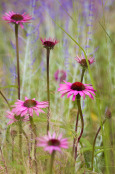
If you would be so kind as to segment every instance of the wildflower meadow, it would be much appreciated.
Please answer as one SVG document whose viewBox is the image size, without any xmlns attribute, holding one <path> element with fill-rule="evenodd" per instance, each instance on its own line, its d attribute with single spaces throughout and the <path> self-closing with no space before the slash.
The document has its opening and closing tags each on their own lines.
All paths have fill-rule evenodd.
<svg viewBox="0 0 115 174">
<path fill-rule="evenodd" d="M 19 0 L 0 0 L 0 54 L 0 174 L 115 174 L 115 119 L 114 115 L 115 111 L 114 107 L 115 99 L 115 60 L 114 56 L 115 42 L 115 26 L 114 22 L 115 10 L 115 0 Z"/>
</svg>

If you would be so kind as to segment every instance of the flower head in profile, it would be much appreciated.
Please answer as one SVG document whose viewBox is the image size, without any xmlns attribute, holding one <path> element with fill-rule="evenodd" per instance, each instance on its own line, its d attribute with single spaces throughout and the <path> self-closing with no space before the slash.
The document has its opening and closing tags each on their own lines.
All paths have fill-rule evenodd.
<svg viewBox="0 0 115 174">
<path fill-rule="evenodd" d="M 18 24 L 22 27 L 20 28 L 24 28 L 23 25 L 23 23 L 29 23 L 29 22 L 32 18 L 32 16 L 27 15 L 29 14 L 22 13 L 24 14 L 15 13 L 12 11 L 8 12 L 10 13 L 4 13 L 6 14 L 2 17 L 3 19 L 4 20 L 9 22 L 7 23 L 11 23 Z"/>
<path fill-rule="evenodd" d="M 61 148 L 67 149 L 68 147 L 68 142 L 66 138 L 62 138 L 62 134 L 60 134 L 56 139 L 56 135 L 54 132 L 52 136 L 51 135 L 48 131 L 48 135 L 45 136 L 40 138 L 37 138 L 38 142 L 37 146 L 44 147 L 44 151 L 49 151 L 49 152 L 51 155 L 53 151 L 57 151 L 61 152 Z"/>
<path fill-rule="evenodd" d="M 19 120 L 24 121 L 29 121 L 29 116 L 27 115 L 23 117 L 19 117 L 21 116 L 19 115 L 14 114 L 12 111 L 7 111 L 6 117 L 11 120 L 8 122 L 8 125 L 13 123 L 16 122 L 21 121 Z"/>
<path fill-rule="evenodd" d="M 88 67 L 87 64 L 86 60 L 84 56 L 79 56 L 81 57 L 77 56 L 76 56 L 75 60 L 84 68 L 87 68 Z M 95 62 L 95 59 L 92 57 L 88 58 L 89 65 L 90 64 L 91 64 Z"/>
<path fill-rule="evenodd" d="M 12 111 L 17 115 L 20 115 L 22 117 L 25 115 L 30 114 L 28 115 L 33 117 L 33 111 L 35 111 L 35 112 L 39 117 L 39 114 L 40 112 L 45 113 L 41 108 L 45 108 L 48 107 L 48 102 L 45 101 L 41 102 L 36 101 L 35 98 L 31 99 L 29 99 L 26 97 L 25 96 L 25 101 L 20 100 L 16 100 L 18 101 L 14 103 L 16 104 L 11 107 L 13 107 Z"/>
<path fill-rule="evenodd" d="M 88 84 L 84 84 L 80 82 L 76 82 L 72 83 L 64 81 L 66 83 L 64 84 L 60 84 L 60 88 L 59 86 L 58 90 L 62 94 L 61 98 L 62 97 L 67 94 L 67 98 L 69 98 L 72 94 L 73 96 L 72 100 L 75 101 L 76 96 L 79 95 L 83 97 L 85 100 L 85 95 L 87 95 L 92 99 L 94 99 L 93 95 L 95 95 L 95 91 L 97 91 L 93 89 L 92 85 Z"/>
<path fill-rule="evenodd" d="M 110 119 L 112 116 L 112 114 L 110 108 L 106 107 L 105 112 L 105 114 L 106 118 Z"/>
<path fill-rule="evenodd" d="M 54 75 L 55 80 L 59 82 L 63 82 L 63 80 L 66 80 L 66 75 L 67 77 L 66 72 L 67 71 L 61 70 L 57 70 Z"/>
<path fill-rule="evenodd" d="M 54 47 L 59 41 L 58 41 L 55 39 L 48 38 L 47 40 L 46 38 L 44 39 L 40 38 L 40 40 L 41 40 L 44 47 L 44 48 L 49 49 L 53 49 Z"/>
</svg>

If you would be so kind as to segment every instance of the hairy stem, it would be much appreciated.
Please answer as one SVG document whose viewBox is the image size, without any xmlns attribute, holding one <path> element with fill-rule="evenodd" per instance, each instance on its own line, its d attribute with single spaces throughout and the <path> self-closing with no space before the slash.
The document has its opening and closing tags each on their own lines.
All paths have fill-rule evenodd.
<svg viewBox="0 0 115 174">
<path fill-rule="evenodd" d="M 81 122 L 81 126 L 82 126 L 80 134 L 77 140 L 76 146 L 75 149 L 75 161 L 77 157 L 77 150 L 78 144 L 82 136 L 84 128 L 84 122 L 81 108 L 80 99 L 80 95 L 77 95 L 77 99 L 78 111 L 80 114 Z"/>
<path fill-rule="evenodd" d="M 30 122 L 32 129 L 33 132 L 35 136 L 35 140 L 34 149 L 34 155 L 35 169 L 35 174 L 38 174 L 37 159 L 36 156 L 36 148 L 37 142 L 36 138 L 37 136 L 36 131 L 36 127 L 34 123 L 33 119 L 30 115 Z"/>
<path fill-rule="evenodd" d="M 106 118 L 102 123 L 102 124 L 98 129 L 95 136 L 93 143 L 92 155 L 92 159 L 91 170 L 93 171 L 94 157 L 95 146 L 97 137 L 101 129 L 101 128 L 104 124 L 106 120 Z"/>
<path fill-rule="evenodd" d="M 46 56 L 47 62 L 47 98 L 49 103 L 47 117 L 47 135 L 49 130 L 49 126 L 50 112 L 50 97 L 49 84 L 49 62 L 50 50 L 51 49 L 47 48 L 47 58 Z"/>
</svg>

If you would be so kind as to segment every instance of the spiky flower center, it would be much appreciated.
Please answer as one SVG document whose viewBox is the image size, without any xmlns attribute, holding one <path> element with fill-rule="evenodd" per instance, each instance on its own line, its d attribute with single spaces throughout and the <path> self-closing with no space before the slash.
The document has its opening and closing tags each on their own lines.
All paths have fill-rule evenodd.
<svg viewBox="0 0 115 174">
<path fill-rule="evenodd" d="M 48 141 L 48 145 L 51 146 L 59 146 L 60 145 L 60 141 L 57 139 L 51 139 Z"/>
<path fill-rule="evenodd" d="M 55 43 L 51 41 L 45 41 L 44 44 L 44 46 L 53 47 L 54 47 Z"/>
<path fill-rule="evenodd" d="M 74 90 L 81 91 L 85 89 L 85 85 L 84 87 L 83 83 L 79 82 L 76 82 L 71 85 L 71 89 Z"/>
<path fill-rule="evenodd" d="M 29 99 L 25 101 L 23 105 L 24 106 L 28 108 L 35 107 L 37 104 L 35 100 Z"/>
<path fill-rule="evenodd" d="M 80 63 L 82 66 L 87 67 L 87 64 L 86 59 L 82 59 Z M 89 59 L 88 62 L 90 63 Z"/>
<path fill-rule="evenodd" d="M 16 21 L 20 21 L 23 20 L 23 16 L 19 14 L 15 14 L 11 16 L 11 20 L 12 19 Z"/>
</svg>

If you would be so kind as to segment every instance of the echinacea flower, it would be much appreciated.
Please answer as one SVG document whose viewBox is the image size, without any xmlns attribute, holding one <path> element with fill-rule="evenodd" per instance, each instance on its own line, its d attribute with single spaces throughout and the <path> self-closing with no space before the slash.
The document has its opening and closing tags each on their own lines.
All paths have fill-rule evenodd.
<svg viewBox="0 0 115 174">
<path fill-rule="evenodd" d="M 44 108 L 48 107 L 48 102 L 45 101 L 41 102 L 36 101 L 35 98 L 31 99 L 29 99 L 26 97 L 25 96 L 25 101 L 20 100 L 16 100 L 18 101 L 14 103 L 16 104 L 11 107 L 13 107 L 12 111 L 17 115 L 20 115 L 22 117 L 27 114 L 30 114 L 28 115 L 33 117 L 33 111 L 36 111 L 34 112 L 38 115 L 36 116 L 39 116 L 39 112 L 46 113 L 40 108 Z"/>
<path fill-rule="evenodd" d="M 24 14 L 15 13 L 12 11 L 8 12 L 10 13 L 4 13 L 6 14 L 2 17 L 3 19 L 4 20 L 9 22 L 7 23 L 11 23 L 18 24 L 22 27 L 20 28 L 24 28 L 23 25 L 23 23 L 29 23 L 29 22 L 32 18 L 32 16 L 27 15 L 29 14 L 22 13 Z"/>
<path fill-rule="evenodd" d="M 16 122 L 21 121 L 19 120 L 24 121 L 29 121 L 29 116 L 27 115 L 23 117 L 20 117 L 20 115 L 13 114 L 15 113 L 11 111 L 7 111 L 7 113 L 6 117 L 11 120 L 8 122 L 8 125 L 13 123 Z"/>
<path fill-rule="evenodd" d="M 40 38 L 40 40 L 41 40 L 44 47 L 44 48 L 53 49 L 54 47 L 59 41 L 58 41 L 55 39 L 48 38 L 47 40 L 46 38 L 44 39 Z"/>
<path fill-rule="evenodd" d="M 61 148 L 67 149 L 68 147 L 68 142 L 66 138 L 64 138 L 63 140 L 62 135 L 61 133 L 56 139 L 56 135 L 54 132 L 52 136 L 51 135 L 48 131 L 48 135 L 45 136 L 40 138 L 37 138 L 38 142 L 37 146 L 44 147 L 44 151 L 49 151 L 49 152 L 51 155 L 53 151 L 57 151 L 61 152 Z"/>
<path fill-rule="evenodd" d="M 55 80 L 61 82 L 63 82 L 63 80 L 66 80 L 66 75 L 67 77 L 66 72 L 67 71 L 61 70 L 57 70 L 54 75 Z"/>
<path fill-rule="evenodd" d="M 82 56 L 78 57 L 80 56 L 76 56 L 75 60 L 84 68 L 87 68 L 88 67 L 87 64 L 86 60 L 84 56 Z M 92 57 L 88 58 L 89 65 L 90 64 L 91 64 L 95 62 L 94 58 Z"/>
<path fill-rule="evenodd" d="M 92 85 L 88 84 L 84 84 L 80 82 L 76 82 L 72 83 L 64 81 L 66 83 L 64 84 L 60 84 L 60 88 L 59 86 L 58 91 L 62 91 L 60 93 L 62 94 L 61 98 L 62 97 L 67 94 L 67 98 L 69 98 L 72 94 L 73 96 L 72 100 L 75 101 L 76 96 L 79 95 L 83 97 L 85 100 L 85 95 L 87 95 L 92 99 L 94 99 L 93 95 L 95 95 L 95 93 L 93 92 L 97 91 L 93 89 Z"/>
</svg>

